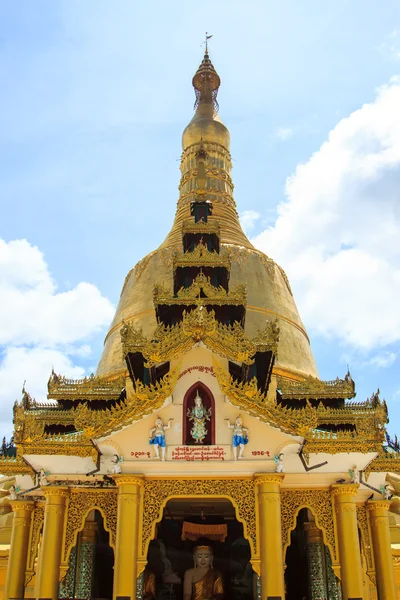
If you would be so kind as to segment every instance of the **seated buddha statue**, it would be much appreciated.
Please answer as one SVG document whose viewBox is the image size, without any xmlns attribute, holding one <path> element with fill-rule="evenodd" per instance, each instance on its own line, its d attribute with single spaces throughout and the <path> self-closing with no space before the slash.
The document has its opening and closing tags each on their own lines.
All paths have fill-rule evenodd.
<svg viewBox="0 0 400 600">
<path fill-rule="evenodd" d="M 194 548 L 193 556 L 194 562 L 194 568 L 189 569 L 185 572 L 184 581 L 183 600 L 224 600 L 224 593 L 222 579 L 220 573 L 213 568 L 213 551 L 211 546 L 198 544 Z"/>
</svg>

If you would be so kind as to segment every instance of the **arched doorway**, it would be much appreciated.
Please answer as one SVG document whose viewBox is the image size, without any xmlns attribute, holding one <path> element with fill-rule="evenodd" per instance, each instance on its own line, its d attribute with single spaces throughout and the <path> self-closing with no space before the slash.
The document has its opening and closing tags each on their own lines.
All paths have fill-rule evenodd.
<svg viewBox="0 0 400 600">
<path fill-rule="evenodd" d="M 109 532 L 105 529 L 102 515 L 99 510 L 92 510 L 85 520 L 83 528 L 78 534 L 76 543 L 71 550 L 68 562 L 68 570 L 60 585 L 59 598 L 75 598 L 84 599 L 95 598 L 112 599 L 113 591 L 113 578 L 114 554 L 109 542 Z"/>
<path fill-rule="evenodd" d="M 165 505 L 161 519 L 156 526 L 155 535 L 148 547 L 146 568 L 143 576 L 143 596 L 146 592 L 146 585 L 151 580 L 155 582 L 156 600 L 180 600 L 183 596 L 183 584 L 185 572 L 193 567 L 193 550 L 199 540 L 202 544 L 211 545 L 214 557 L 213 566 L 219 573 L 222 579 L 225 597 L 231 600 L 254 600 L 257 579 L 250 562 L 251 552 L 248 540 L 244 537 L 243 524 L 237 520 L 234 506 L 229 499 L 220 497 L 212 498 L 192 497 L 194 498 L 171 498 Z"/>
<path fill-rule="evenodd" d="M 198 381 L 188 389 L 185 395 L 183 403 L 183 437 L 182 441 L 183 445 L 191 445 L 195 444 L 195 441 L 191 434 L 193 424 L 188 415 L 188 410 L 190 411 L 194 405 L 194 400 L 198 393 L 202 400 L 204 408 L 209 412 L 210 416 L 206 424 L 207 433 L 203 441 L 203 445 L 215 445 L 215 402 L 214 397 L 210 389 L 202 382 Z"/>
<path fill-rule="evenodd" d="M 291 532 L 290 543 L 286 551 L 285 587 L 287 600 L 310 600 L 317 598 L 324 600 L 341 598 L 341 586 L 333 571 L 330 553 L 323 540 L 322 530 L 316 525 L 312 511 L 306 508 L 301 508 L 297 516 L 296 525 Z"/>
</svg>

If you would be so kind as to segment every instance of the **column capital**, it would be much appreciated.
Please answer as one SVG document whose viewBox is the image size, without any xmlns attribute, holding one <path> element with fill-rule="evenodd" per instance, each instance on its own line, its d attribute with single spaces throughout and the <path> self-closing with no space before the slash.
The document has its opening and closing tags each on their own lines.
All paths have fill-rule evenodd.
<svg viewBox="0 0 400 600">
<path fill-rule="evenodd" d="M 390 507 L 390 501 L 383 500 L 379 500 L 375 501 L 371 500 L 366 503 L 366 510 L 371 513 L 371 517 L 375 515 L 372 513 L 380 513 L 389 511 Z"/>
<path fill-rule="evenodd" d="M 285 476 L 285 474 L 281 473 L 277 473 L 273 472 L 275 473 L 256 473 L 254 476 L 254 480 L 256 485 L 269 484 L 276 484 L 281 485 L 282 482 Z"/>
<path fill-rule="evenodd" d="M 65 486 L 42 486 L 41 489 L 46 499 L 46 500 L 51 497 L 58 498 L 65 498 L 65 499 L 69 497 L 69 488 Z"/>
<path fill-rule="evenodd" d="M 32 512 L 35 507 L 35 503 L 36 502 L 27 500 L 23 499 L 25 500 L 12 500 L 10 501 L 10 505 L 12 509 L 13 512 L 21 511 L 25 511 Z"/>
<path fill-rule="evenodd" d="M 144 475 L 140 474 L 117 474 L 112 476 L 118 488 L 123 485 L 132 485 L 142 487 L 144 484 Z"/>
<path fill-rule="evenodd" d="M 347 500 L 343 497 L 346 496 L 354 497 L 357 495 L 360 484 L 348 484 L 333 484 L 331 487 L 331 492 L 332 496 L 339 501 L 343 501 Z"/>
</svg>

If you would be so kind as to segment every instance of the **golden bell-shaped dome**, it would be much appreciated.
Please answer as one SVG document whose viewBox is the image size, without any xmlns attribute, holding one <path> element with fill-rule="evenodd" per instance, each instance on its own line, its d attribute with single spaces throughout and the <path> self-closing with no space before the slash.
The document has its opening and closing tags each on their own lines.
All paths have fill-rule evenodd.
<svg viewBox="0 0 400 600">
<path fill-rule="evenodd" d="M 100 376 L 115 376 L 126 368 L 122 350 L 120 332 L 123 322 L 132 323 L 147 336 L 151 335 L 157 326 L 157 322 L 153 299 L 154 285 L 160 285 L 169 290 L 173 289 L 173 263 L 175 255 L 183 252 L 182 236 L 185 225 L 191 218 L 191 205 L 200 199 L 208 201 L 212 206 L 212 220 L 218 224 L 221 253 L 230 260 L 230 284 L 233 288 L 238 285 L 246 285 L 247 297 L 245 331 L 250 338 L 265 327 L 265 321 L 278 319 L 281 333 L 277 358 L 275 363 L 274 372 L 290 377 L 317 376 L 317 370 L 306 331 L 300 317 L 285 273 L 273 260 L 254 248 L 241 228 L 233 193 L 234 186 L 231 178 L 230 133 L 218 116 L 217 94 L 221 81 L 213 66 L 207 51 L 192 81 L 196 97 L 194 116 L 184 131 L 182 140 L 183 148 L 180 167 L 181 173 L 178 204 L 172 228 L 159 248 L 142 259 L 128 275 L 124 284 L 116 314 L 106 337 L 104 349 L 97 371 Z"/>
</svg>

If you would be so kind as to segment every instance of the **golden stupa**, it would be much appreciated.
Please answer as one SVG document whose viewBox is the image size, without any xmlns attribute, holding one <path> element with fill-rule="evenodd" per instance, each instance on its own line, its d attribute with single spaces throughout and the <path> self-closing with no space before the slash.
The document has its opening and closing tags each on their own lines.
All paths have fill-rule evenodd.
<svg viewBox="0 0 400 600">
<path fill-rule="evenodd" d="M 22 599 L 193 600 L 347 600 L 400 600 L 400 445 L 386 435 L 387 407 L 377 392 L 362 402 L 354 402 L 355 384 L 348 372 L 343 379 L 319 380 L 310 345 L 285 273 L 271 258 L 254 248 L 242 230 L 233 197 L 229 132 L 218 116 L 217 94 L 220 82 L 207 51 L 192 81 L 196 93 L 195 115 L 183 132 L 180 192 L 173 228 L 159 248 L 142 259 L 127 275 L 116 314 L 107 335 L 97 374 L 76 381 L 51 372 L 46 402 L 34 400 L 25 389 L 13 409 L 14 439 L 2 442 L 0 462 L 0 600 Z"/>
<path fill-rule="evenodd" d="M 142 328 L 145 335 L 150 334 L 157 325 L 153 299 L 153 288 L 157 283 L 173 290 L 173 254 L 182 248 L 182 226 L 190 216 L 191 202 L 198 198 L 200 191 L 213 205 L 213 219 L 219 224 L 222 252 L 232 260 L 229 284 L 233 287 L 241 284 L 247 287 L 247 299 L 245 332 L 251 337 L 265 326 L 266 321 L 277 320 L 280 328 L 279 346 L 274 371 L 286 377 L 297 379 L 306 375 L 319 376 L 307 333 L 299 315 L 287 276 L 282 268 L 252 245 L 241 228 L 234 198 L 231 174 L 230 138 L 229 131 L 218 116 L 217 92 L 221 81 L 206 51 L 203 61 L 192 80 L 196 95 L 195 114 L 183 133 L 182 146 L 180 193 L 174 222 L 171 230 L 159 248 L 142 259 L 126 277 L 116 313 L 105 340 L 104 350 L 96 373 L 101 376 L 115 376 L 125 370 L 125 362 L 122 352 L 119 332 L 123 322 Z M 207 163 L 204 167 L 204 182 L 199 182 L 199 166 L 196 156 L 202 148 L 207 155 Z"/>
</svg>

